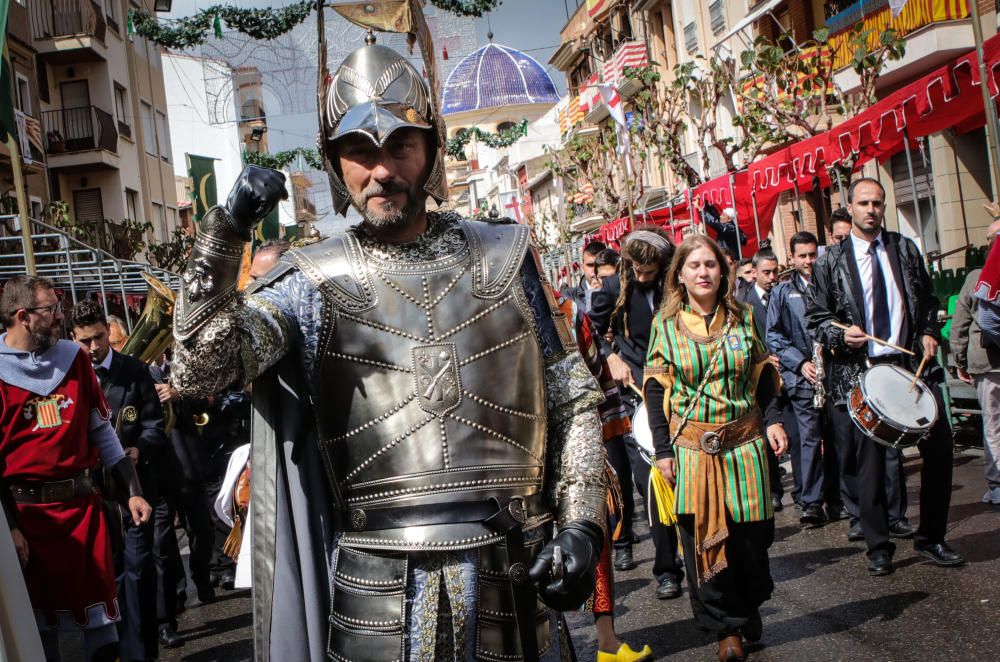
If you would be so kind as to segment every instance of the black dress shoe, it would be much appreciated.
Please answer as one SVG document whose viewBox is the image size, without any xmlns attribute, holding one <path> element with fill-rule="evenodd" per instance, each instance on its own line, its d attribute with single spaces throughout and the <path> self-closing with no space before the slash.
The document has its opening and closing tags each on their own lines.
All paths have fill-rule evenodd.
<svg viewBox="0 0 1000 662">
<path fill-rule="evenodd" d="M 220 575 L 220 579 L 219 586 L 225 590 L 233 590 L 235 586 L 235 569 L 228 569 Z"/>
<path fill-rule="evenodd" d="M 659 585 L 656 591 L 656 597 L 659 599 L 674 599 L 680 597 L 682 593 L 681 585 L 679 581 L 670 577 L 664 577 L 659 583 Z"/>
<path fill-rule="evenodd" d="M 806 505 L 800 517 L 800 523 L 811 526 L 818 526 L 824 524 L 827 520 L 826 515 L 822 507 L 817 503 Z"/>
<path fill-rule="evenodd" d="M 783 505 L 781 500 L 781 496 L 773 495 L 772 494 L 771 499 L 773 510 L 775 512 L 779 512 L 783 510 Z"/>
<path fill-rule="evenodd" d="M 851 524 L 847 535 L 847 539 L 852 542 L 864 541 L 864 536 L 863 529 L 860 520 Z"/>
<path fill-rule="evenodd" d="M 161 625 L 159 628 L 159 642 L 161 646 L 168 649 L 180 647 L 184 645 L 184 639 L 179 635 L 174 627 L 170 625 Z"/>
<path fill-rule="evenodd" d="M 760 641 L 762 637 L 762 620 L 759 611 L 755 609 L 748 619 L 747 623 L 739 629 L 742 635 L 747 641 L 754 643 Z"/>
<path fill-rule="evenodd" d="M 929 560 L 936 565 L 944 567 L 953 567 L 965 564 L 965 559 L 955 552 L 945 543 L 936 543 L 924 547 L 916 548 L 917 553 L 922 557 Z"/>
<path fill-rule="evenodd" d="M 869 559 L 868 570 L 869 576 L 883 576 L 891 574 L 894 570 L 891 553 L 884 550 L 879 550 L 870 554 Z"/>
<path fill-rule="evenodd" d="M 215 601 L 215 592 L 211 585 L 205 585 L 197 587 L 197 593 L 199 601 L 204 604 L 205 604 Z"/>
<path fill-rule="evenodd" d="M 901 539 L 906 539 L 913 538 L 917 529 L 904 520 L 890 526 L 888 531 L 890 538 Z"/>
<path fill-rule="evenodd" d="M 826 513 L 827 519 L 831 522 L 847 519 L 849 515 L 846 509 L 843 505 L 838 504 L 836 505 L 826 505 Z"/>
<path fill-rule="evenodd" d="M 632 545 L 617 547 L 614 550 L 614 560 L 613 565 L 615 570 L 623 571 L 627 571 L 635 568 L 638 564 L 634 561 Z"/>
</svg>

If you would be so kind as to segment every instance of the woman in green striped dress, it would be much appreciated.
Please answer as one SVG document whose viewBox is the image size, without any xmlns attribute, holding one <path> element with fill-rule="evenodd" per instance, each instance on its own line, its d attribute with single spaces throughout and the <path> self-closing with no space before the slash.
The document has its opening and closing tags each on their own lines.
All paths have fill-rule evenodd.
<svg viewBox="0 0 1000 662">
<path fill-rule="evenodd" d="M 678 250 L 665 280 L 663 305 L 653 321 L 644 380 L 647 411 L 653 433 L 658 468 L 665 479 L 675 486 L 675 509 L 688 572 L 692 608 L 699 627 L 718 635 L 720 661 L 744 660 L 743 640 L 758 641 L 762 635 L 759 606 L 769 599 L 773 586 L 769 570 L 768 553 L 774 533 L 765 443 L 769 443 L 779 457 L 787 447 L 787 439 L 781 422 L 780 379 L 755 328 L 751 310 L 734 300 L 732 276 L 720 247 L 709 237 L 694 235 L 685 240 Z"/>
</svg>

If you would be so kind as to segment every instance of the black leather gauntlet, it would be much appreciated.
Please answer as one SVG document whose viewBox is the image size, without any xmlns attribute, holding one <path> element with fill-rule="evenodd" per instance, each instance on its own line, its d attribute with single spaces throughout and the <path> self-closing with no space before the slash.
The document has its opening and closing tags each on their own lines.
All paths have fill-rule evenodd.
<svg viewBox="0 0 1000 662">
<path fill-rule="evenodd" d="M 570 611 L 579 607 L 594 591 L 596 584 L 596 570 L 604 540 L 604 533 L 598 526 L 588 521 L 570 521 L 542 550 L 529 571 L 529 575 L 536 583 L 540 597 L 545 604 L 557 611 Z M 563 566 L 561 578 L 553 575 L 557 571 L 553 562 L 557 545 L 562 550 Z"/>
<path fill-rule="evenodd" d="M 184 341 L 191 337 L 210 319 L 235 297 L 244 246 L 252 237 L 252 231 L 258 222 L 271 211 L 281 198 L 287 197 L 284 175 L 279 171 L 248 165 L 241 173 L 228 198 L 226 207 L 217 206 L 208 211 L 202 220 L 188 264 L 182 275 L 183 284 L 177 300 L 174 318 L 174 335 L 177 340 Z"/>
<path fill-rule="evenodd" d="M 127 494 L 128 498 L 137 497 L 143 497 L 143 493 L 140 481 L 131 457 L 125 456 L 112 466 L 110 470 L 111 474 L 118 486 L 120 490 Z"/>
</svg>

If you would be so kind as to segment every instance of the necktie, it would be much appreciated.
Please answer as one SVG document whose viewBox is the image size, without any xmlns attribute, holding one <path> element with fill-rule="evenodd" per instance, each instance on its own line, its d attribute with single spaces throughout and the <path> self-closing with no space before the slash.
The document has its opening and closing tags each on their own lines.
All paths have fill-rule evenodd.
<svg viewBox="0 0 1000 662">
<path fill-rule="evenodd" d="M 867 251 L 871 259 L 872 285 L 872 298 L 873 302 L 872 309 L 873 335 L 884 340 L 888 340 L 891 334 L 890 316 L 886 281 L 877 252 L 878 240 L 871 243 Z"/>
<path fill-rule="evenodd" d="M 102 366 L 95 367 L 95 369 L 99 382 L 103 384 L 107 377 L 108 373 L 108 369 Z"/>
<path fill-rule="evenodd" d="M 767 307 L 769 299 L 770 294 L 771 293 L 766 291 L 763 295 L 762 300 L 762 302 L 765 308 Z"/>
</svg>

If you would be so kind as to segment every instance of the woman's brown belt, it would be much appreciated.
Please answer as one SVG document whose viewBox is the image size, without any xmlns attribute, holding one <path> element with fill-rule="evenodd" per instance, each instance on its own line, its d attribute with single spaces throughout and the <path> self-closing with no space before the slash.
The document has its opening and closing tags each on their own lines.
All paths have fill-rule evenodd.
<svg viewBox="0 0 1000 662">
<path fill-rule="evenodd" d="M 671 417 L 671 435 L 675 445 L 702 453 L 696 477 L 694 511 L 697 580 L 699 584 L 712 578 L 727 567 L 725 543 L 728 536 L 723 461 L 719 454 L 754 441 L 763 436 L 763 424 L 759 410 L 755 410 L 734 421 L 723 424 L 714 424 L 691 421 L 683 423 L 675 417 Z"/>
</svg>

